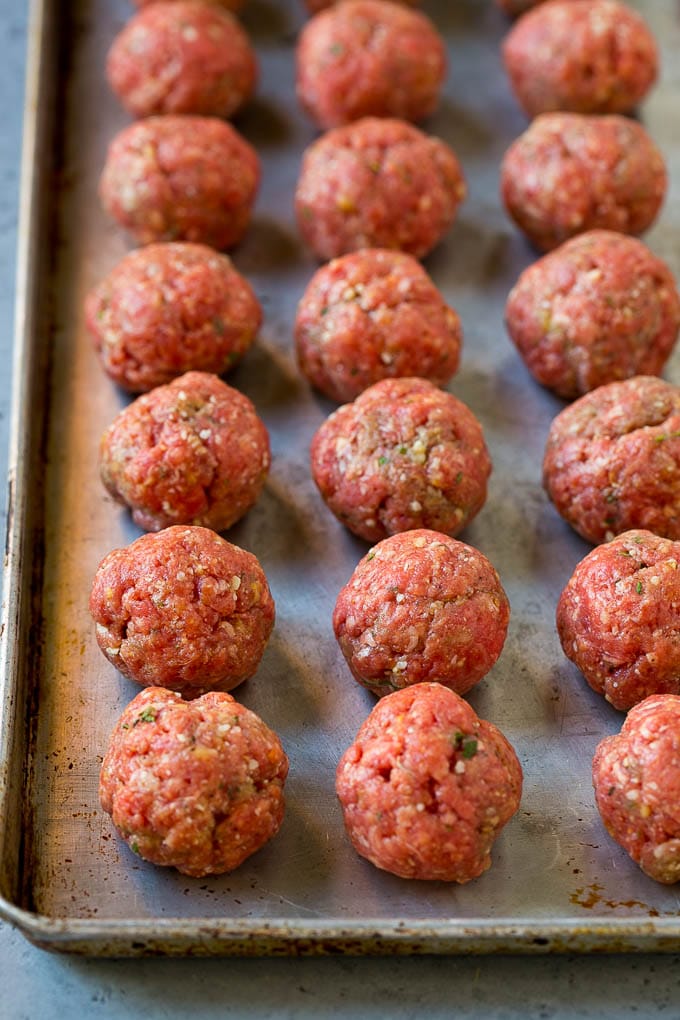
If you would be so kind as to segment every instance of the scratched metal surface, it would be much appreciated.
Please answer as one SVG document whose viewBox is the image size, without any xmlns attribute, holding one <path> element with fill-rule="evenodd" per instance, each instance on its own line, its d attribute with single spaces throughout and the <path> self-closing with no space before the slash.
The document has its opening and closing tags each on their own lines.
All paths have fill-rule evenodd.
<svg viewBox="0 0 680 1020">
<path fill-rule="evenodd" d="M 15 434 L 15 514 L 9 541 L 3 729 L 1 911 L 41 945 L 93 953 L 182 952 L 450 951 L 678 948 L 678 893 L 647 880 L 603 831 L 594 808 L 590 782 L 591 753 L 601 737 L 618 729 L 623 718 L 589 690 L 562 655 L 554 629 L 554 606 L 563 585 L 588 547 L 559 521 L 540 488 L 540 464 L 549 421 L 563 405 L 532 382 L 503 332 L 503 306 L 509 288 L 535 255 L 507 221 L 498 198 L 498 164 L 505 149 L 527 124 L 507 89 L 497 50 L 508 24 L 489 0 L 425 5 L 450 45 L 451 64 L 444 100 L 427 128 L 452 144 L 465 168 L 470 194 L 450 235 L 425 264 L 463 321 L 465 340 L 461 369 L 449 388 L 481 418 L 494 464 L 488 504 L 461 537 L 486 552 L 499 571 L 513 607 L 508 640 L 497 665 L 469 696 L 477 712 L 500 726 L 516 747 L 526 775 L 521 809 L 496 843 L 491 871 L 467 886 L 412 883 L 381 873 L 353 853 L 344 835 L 333 783 L 336 762 L 374 703 L 352 680 L 333 639 L 330 617 L 337 593 L 367 547 L 344 530 L 323 506 L 310 479 L 307 451 L 312 434 L 333 407 L 310 391 L 297 372 L 290 339 L 296 304 L 316 265 L 297 239 L 291 205 L 301 152 L 316 133 L 295 103 L 292 56 L 302 12 L 297 0 L 252 0 L 246 22 L 257 46 L 262 73 L 258 98 L 237 123 L 262 154 L 264 176 L 252 230 L 233 258 L 262 300 L 266 319 L 259 340 L 229 381 L 253 398 L 270 431 L 274 463 L 263 498 L 227 537 L 258 554 L 277 603 L 277 625 L 257 675 L 234 693 L 279 732 L 291 760 L 286 818 L 279 836 L 232 875 L 197 881 L 142 863 L 117 840 L 96 799 L 99 764 L 115 719 L 139 688 L 119 676 L 96 648 L 86 604 L 92 576 L 102 556 L 140 534 L 124 512 L 104 495 L 97 478 L 97 439 L 127 399 L 102 375 L 83 327 L 84 294 L 126 253 L 129 240 L 100 212 L 95 189 L 109 138 L 128 121 L 108 91 L 102 73 L 108 44 L 131 11 L 124 0 L 79 0 L 62 16 L 63 43 L 50 88 L 57 97 L 57 167 L 26 201 L 37 241 L 24 255 L 29 298 L 41 304 L 23 324 L 24 356 L 15 412 L 20 434 L 45 405 L 46 431 L 35 428 L 28 449 Z M 662 47 L 663 78 L 640 112 L 667 159 L 672 183 L 663 215 L 646 240 L 680 275 L 680 64 L 680 15 L 676 4 L 650 1 L 633 5 L 645 13 Z M 38 156 L 47 162 L 52 147 L 46 127 L 37 123 Z M 44 78 L 55 31 L 47 24 L 40 56 Z M 680 383 L 678 356 L 665 375 Z M 31 273 L 41 275 L 41 290 L 30 289 Z M 26 123 L 37 124 L 29 101 Z"/>
</svg>

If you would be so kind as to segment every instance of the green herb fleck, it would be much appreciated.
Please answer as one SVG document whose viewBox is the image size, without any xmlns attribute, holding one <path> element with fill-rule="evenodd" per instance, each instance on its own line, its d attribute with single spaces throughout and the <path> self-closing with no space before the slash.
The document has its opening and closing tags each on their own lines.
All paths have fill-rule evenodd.
<svg viewBox="0 0 680 1020">
<path fill-rule="evenodd" d="M 470 759 L 476 755 L 478 747 L 478 743 L 476 739 L 472 737 L 466 737 L 463 742 L 462 749 L 463 759 Z"/>
<path fill-rule="evenodd" d="M 643 540 L 642 537 L 638 536 L 636 536 L 633 538 L 633 542 L 635 542 L 637 544 L 641 544 Z"/>
<path fill-rule="evenodd" d="M 212 320 L 212 324 L 214 331 L 223 337 L 225 330 L 225 325 L 223 320 L 220 316 L 215 316 Z"/>
<path fill-rule="evenodd" d="M 368 562 L 369 561 L 372 560 L 375 556 L 375 552 L 372 551 L 368 553 L 366 558 Z"/>
<path fill-rule="evenodd" d="M 381 467 L 382 466 L 387 463 L 388 463 L 388 458 L 385 456 L 380 456 L 378 459 L 378 463 Z"/>
<path fill-rule="evenodd" d="M 129 724 L 127 723 L 122 723 L 120 728 L 126 730 L 129 729 Z"/>
<path fill-rule="evenodd" d="M 639 595 L 643 593 L 643 585 L 641 581 L 638 581 L 636 585 L 636 591 Z"/>
<path fill-rule="evenodd" d="M 345 47 L 341 43 L 336 41 L 331 44 L 329 48 L 329 52 L 334 56 L 339 56 L 343 55 L 345 51 Z"/>
<path fill-rule="evenodd" d="M 131 851 L 137 855 L 141 854 L 140 853 L 139 848 L 137 841 L 134 841 L 130 843 L 130 847 Z"/>
<path fill-rule="evenodd" d="M 619 554 L 623 556 L 629 557 L 631 556 L 631 552 L 627 549 L 626 548 L 622 548 L 619 550 Z"/>
<path fill-rule="evenodd" d="M 472 736 L 463 734 L 461 731 L 455 731 L 451 742 L 456 750 L 462 752 L 463 759 L 470 759 L 476 755 L 478 748 L 478 742 L 476 738 Z"/>
<path fill-rule="evenodd" d="M 402 455 L 404 455 L 408 453 L 408 447 L 404 445 L 402 445 L 398 447 L 398 453 Z"/>
<path fill-rule="evenodd" d="M 156 711 L 153 707 L 149 706 L 138 716 L 134 723 L 135 727 L 139 722 L 153 722 L 156 718 Z"/>
<path fill-rule="evenodd" d="M 320 312 L 320 316 L 324 316 L 328 314 L 329 310 L 329 306 L 325 306 L 321 308 Z"/>
<path fill-rule="evenodd" d="M 463 478 L 463 472 L 459 470 L 455 478 L 455 480 L 456 484 L 460 484 Z"/>
</svg>

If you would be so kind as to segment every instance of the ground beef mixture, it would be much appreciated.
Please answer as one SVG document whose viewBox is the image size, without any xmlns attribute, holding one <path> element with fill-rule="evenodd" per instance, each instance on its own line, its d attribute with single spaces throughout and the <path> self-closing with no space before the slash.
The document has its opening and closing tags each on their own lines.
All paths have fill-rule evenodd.
<svg viewBox="0 0 680 1020">
<path fill-rule="evenodd" d="M 154 687 L 143 690 L 125 709 L 113 732 L 100 775 L 99 795 L 103 810 L 109 814 L 118 833 L 136 855 L 156 865 L 171 866 L 193 878 L 232 871 L 276 834 L 284 817 L 283 789 L 289 763 L 278 738 L 255 713 L 245 708 L 226 693 L 213 692 L 187 703 L 176 692 Z"/>
<path fill-rule="evenodd" d="M 147 118 L 124 128 L 112 141 L 100 182 L 100 196 L 104 209 L 141 244 L 162 241 L 182 240 L 203 243 L 218 249 L 231 248 L 239 242 L 247 229 L 260 178 L 259 161 L 254 149 L 231 126 L 218 118 L 183 115 L 167 115 Z"/>
<path fill-rule="evenodd" d="M 680 300 L 670 268 L 637 239 L 609 231 L 590 231 L 573 238 L 526 269 L 509 296 L 506 307 L 506 322 L 510 336 L 535 379 L 567 400 L 577 397 L 603 384 L 641 374 L 660 374 L 675 344 L 680 326 Z"/>
<path fill-rule="evenodd" d="M 156 3 L 145 7 L 125 25 L 112 44 L 107 61 L 107 76 L 112 89 L 132 116 L 145 117 L 156 114 L 193 114 L 229 117 L 239 110 L 254 92 L 257 75 L 256 58 L 247 34 L 236 19 L 224 9 L 214 4 L 209 6 L 202 0 L 177 0 L 172 3 Z"/>
<path fill-rule="evenodd" d="M 103 483 L 114 498 L 128 506 L 137 526 L 155 532 L 174 524 L 195 524 L 222 531 L 230 527 L 252 507 L 261 493 L 270 466 L 270 448 L 267 430 L 249 399 L 212 374 L 192 372 L 139 398 L 122 411 L 103 435 L 100 444 L 100 470 Z"/>
<path fill-rule="evenodd" d="M 501 652 L 506 637 L 510 607 L 496 570 L 481 552 L 441 533 L 421 529 L 391 536 L 374 546 L 360 562 L 337 599 L 333 616 L 334 633 L 355 680 L 379 696 L 425 681 L 437 682 L 463 695 L 491 669 Z"/>
<path fill-rule="evenodd" d="M 256 556 L 229 543 L 208 528 L 175 526 L 144 536 L 105 557 L 95 575 L 90 600 L 90 611 L 95 623 L 98 645 L 106 657 L 121 673 L 144 686 L 166 687 L 193 696 L 212 689 L 231 689 L 255 673 L 274 624 L 274 603 L 264 574 Z"/>
<path fill-rule="evenodd" d="M 518 809 L 522 786 L 522 770 L 512 746 L 494 725 L 478 718 L 471 706 L 451 690 L 437 683 L 423 683 L 388 695 L 376 705 L 341 760 L 337 770 L 336 786 L 348 835 L 356 851 L 377 867 L 404 878 L 465 883 L 481 875 L 491 865 L 490 850 L 500 831 Z"/>
<path fill-rule="evenodd" d="M 296 54 L 298 98 L 305 109 L 322 128 L 331 128 L 368 116 L 396 117 L 418 121 L 430 115 L 437 105 L 447 66 L 446 51 L 442 37 L 427 16 L 386 0 L 346 0 L 309 21 L 300 35 Z"/>
<path fill-rule="evenodd" d="M 438 385 L 445 385 L 458 368 L 461 339 L 460 321 L 417 261 L 407 254 L 383 249 L 366 249 L 335 259 L 317 271 L 299 304 L 295 326 L 295 336 L 298 359 L 302 372 L 317 389 L 338 402 L 352 400 L 373 383 L 388 377 L 421 376 Z"/>
<path fill-rule="evenodd" d="M 639 14 L 618 0 L 551 0 L 522 17 L 508 34 L 503 46 L 503 57 L 513 91 L 527 114 L 532 117 L 544 112 L 560 110 L 581 113 L 625 113 L 635 107 L 656 80 L 658 69 L 658 55 L 654 37 Z"/>
<path fill-rule="evenodd" d="M 236 270 L 229 258 L 204 245 L 168 242 L 149 246 L 130 252 L 89 294 L 85 303 L 86 322 L 105 371 L 119 385 L 131 392 L 147 391 L 191 370 L 222 374 L 235 365 L 251 345 L 262 321 L 261 307 L 250 285 Z"/>
<path fill-rule="evenodd" d="M 680 696 L 667 694 L 649 697 L 630 711 L 619 734 L 607 737 L 598 745 L 593 762 L 593 781 L 597 806 L 607 831 L 620 844 L 647 875 L 658 882 L 670 884 L 680 880 Z"/>
<path fill-rule="evenodd" d="M 591 229 L 601 228 L 634 235 L 643 233 L 655 219 L 666 193 L 667 176 L 663 157 L 641 124 L 619 115 L 600 116 L 571 113 L 546 113 L 537 117 L 526 131 L 510 146 L 503 160 L 501 172 L 502 197 L 509 215 L 539 250 L 550 250 L 575 235 Z"/>
<path fill-rule="evenodd" d="M 680 389 L 656 377 L 638 376 L 602 386 L 581 398 L 561 412 L 554 420 L 550 428 L 543 465 L 544 487 L 559 513 L 584 538 L 593 543 L 600 543 L 631 529 L 645 529 L 667 538 L 680 540 Z"/>
<path fill-rule="evenodd" d="M 491 464 L 480 423 L 464 403 L 422 379 L 408 378 L 382 381 L 370 387 L 351 404 L 340 406 L 317 431 L 311 445 L 312 474 L 323 499 L 340 521 L 361 538 L 373 543 L 393 534 L 419 528 L 429 528 L 449 534 L 458 534 L 484 505 Z"/>
<path fill-rule="evenodd" d="M 295 198 L 296 215 L 301 234 L 316 256 L 323 261 L 366 247 L 392 248 L 406 251 L 419 258 L 428 253 L 447 232 L 466 193 L 462 170 L 454 153 L 442 140 L 426 135 L 413 126 L 397 119 L 368 117 L 327 132 L 305 151 Z"/>
<path fill-rule="evenodd" d="M 561 595 L 557 609 L 557 627 L 564 652 L 579 668 L 592 688 L 603 695 L 617 709 L 626 710 L 652 694 L 680 693 L 680 543 L 659 537 L 648 531 L 632 529 L 593 550 L 579 563 Z"/>
</svg>

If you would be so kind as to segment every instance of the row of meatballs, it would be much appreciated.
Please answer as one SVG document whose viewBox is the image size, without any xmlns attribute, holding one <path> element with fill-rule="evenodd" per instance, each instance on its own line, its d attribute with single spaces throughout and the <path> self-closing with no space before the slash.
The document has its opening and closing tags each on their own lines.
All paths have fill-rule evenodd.
<svg viewBox="0 0 680 1020">
<path fill-rule="evenodd" d="M 166 244 L 132 254 L 88 299 L 86 317 L 109 375 L 131 392 L 150 391 L 124 411 L 101 441 L 101 474 L 107 488 L 132 507 L 135 522 L 155 533 L 107 556 L 97 572 L 90 602 L 101 650 L 124 674 L 150 686 L 131 702 L 116 726 L 101 770 L 100 799 L 131 850 L 146 859 L 196 876 L 232 870 L 277 832 L 283 817 L 283 788 L 289 764 L 277 735 L 225 692 L 255 672 L 274 623 L 274 603 L 258 560 L 195 522 L 226 530 L 257 499 L 269 466 L 269 444 L 265 428 L 248 400 L 205 370 L 181 374 L 185 368 L 225 371 L 242 355 L 260 325 L 260 311 L 251 289 L 226 258 L 199 244 Z M 337 788 L 352 841 L 376 864 L 403 876 L 466 881 L 488 868 L 491 842 L 519 804 L 522 770 L 508 742 L 447 687 L 431 683 L 367 722 L 339 766 Z M 225 45 L 218 18 L 200 4 L 152 5 L 120 35 L 109 59 L 109 77 L 134 114 L 169 86 L 160 72 L 173 48 L 163 33 L 172 25 L 191 43 L 211 24 L 216 47 Z M 407 255 L 383 272 L 379 252 L 375 289 L 386 294 L 393 276 L 404 280 L 398 299 L 414 290 L 412 319 L 432 320 L 433 371 L 445 382 L 458 360 L 459 324 L 421 269 Z M 216 92 L 225 117 L 239 106 L 252 84 L 253 63 L 242 59 L 236 86 L 223 77 Z M 235 198 L 236 220 L 218 246 L 235 244 L 250 208 L 242 190 Z M 172 158 L 183 144 L 168 116 L 156 122 L 167 133 Z M 424 727 L 431 740 L 433 713 L 442 731 L 437 744 L 423 756 Z M 232 181 L 251 189 L 256 163 L 250 159 L 250 179 L 234 167 Z M 373 770 L 373 795 L 365 800 L 371 752 L 383 763 Z M 181 100 L 192 92 L 186 79 L 165 93 Z M 161 191 L 148 176 L 140 189 L 158 199 Z M 385 783 L 387 761 L 393 760 L 396 783 Z M 152 230 L 160 223 L 158 207 L 147 216 Z M 406 758 L 411 759 L 408 784 L 400 773 Z M 150 52 L 157 60 L 150 75 L 144 61 Z M 433 768 L 441 779 L 436 797 L 432 787 Z M 190 527 L 167 527 L 175 520 L 194 522 Z M 410 337 L 418 327 L 406 321 L 403 328 Z M 199 55 L 210 70 L 208 46 Z M 248 56 L 242 38 L 237 37 L 241 57 Z M 130 177 L 122 170 L 123 187 L 130 187 Z M 212 119 L 206 129 L 220 136 Z M 123 201 L 135 204 L 128 188 Z"/>
<path fill-rule="evenodd" d="M 460 751 L 465 751 L 468 753 L 463 753 L 463 757 L 455 763 L 454 773 L 458 775 L 463 773 L 465 770 L 465 759 L 468 757 L 475 757 L 477 753 L 477 747 L 475 743 L 474 753 L 471 753 L 472 745 L 476 742 L 468 740 L 463 732 L 458 733 L 453 740 L 454 747 L 456 747 Z M 458 531 L 463 525 L 470 517 L 479 507 L 477 506 L 466 518 L 465 514 L 465 510 L 458 507 L 456 508 L 457 512 L 456 519 L 459 526 L 451 527 L 444 529 L 445 530 Z M 460 881 L 466 879 L 459 876 L 463 872 L 458 872 L 455 876 L 451 873 L 449 868 L 448 874 L 439 873 L 436 869 L 430 874 L 421 873 L 419 877 L 444 877 L 455 878 Z M 421 428 L 421 434 L 418 438 L 420 439 L 420 444 L 416 441 L 414 444 L 414 449 L 416 449 L 416 460 L 422 457 L 423 437 Z M 415 805 L 414 809 L 419 813 L 422 811 L 426 810 L 426 806 L 423 802 L 418 800 L 411 797 L 410 802 L 413 805 Z M 410 501 L 409 510 L 414 511 L 412 510 L 418 511 L 423 508 L 419 503 L 418 499 L 411 498 Z M 517 784 L 517 773 L 515 769 L 514 778 L 514 782 L 510 782 L 510 790 L 514 789 L 517 793 L 518 782 Z M 355 835 L 352 837 L 356 844 L 358 841 L 364 848 L 365 853 L 366 842 L 366 838 L 358 839 L 360 838 L 355 839 Z M 390 867 L 386 864 L 381 864 L 381 866 L 387 866 L 391 870 L 395 870 L 399 873 L 408 874 L 412 874 L 412 870 L 410 873 L 408 870 L 404 871 L 399 871 L 397 867 Z M 491 816 L 493 820 L 498 812 L 494 810 L 493 806 L 489 806 L 490 818 Z M 378 842 L 384 848 L 388 845 L 383 835 Z M 345 202 L 346 208 L 342 211 L 346 213 L 350 213 L 354 211 L 349 206 L 347 202 Z M 457 484 L 460 484 L 461 480 L 460 476 L 461 472 L 460 469 L 456 472 Z M 388 462 L 386 458 L 382 455 L 377 460 L 383 460 L 381 467 Z M 427 813 L 432 815 L 432 808 L 427 806 Z M 205 432 L 209 432 L 209 426 L 199 431 Z M 490 825 L 489 831 L 493 831 L 495 823 Z M 429 845 L 432 840 L 425 840 L 425 845 Z M 368 537 L 374 540 L 375 536 L 372 535 L 370 536 L 366 535 L 363 537 Z M 479 860 L 485 859 L 483 854 L 480 856 L 478 853 Z M 466 874 L 467 878 L 475 876 L 471 873 Z M 515 805 L 510 812 L 511 814 L 516 808 L 516 802 Z M 450 760 L 449 763 L 449 768 L 451 768 L 453 764 Z M 141 721 L 149 722 L 153 720 L 146 719 Z M 478 453 L 480 448 L 478 447 L 475 452 Z M 382 810 L 378 812 L 382 817 Z M 405 456 L 400 450 L 401 456 Z M 343 470 L 347 469 L 345 464 Z M 419 254 L 422 252 L 418 251 L 416 252 Z M 308 215 L 306 218 L 311 219 Z M 433 813 L 437 814 L 438 810 Z M 508 800 L 512 800 L 511 796 Z M 376 863 L 380 863 L 379 859 Z M 480 750 L 482 749 L 481 745 L 479 749 Z M 460 768 L 461 764 L 464 767 Z M 363 507 L 361 511 L 363 514 Z M 399 528 L 395 529 L 399 531 Z M 369 856 L 371 854 L 366 854 Z M 483 496 L 482 501 L 483 503 Z M 518 802 L 518 795 L 517 800 Z M 364 806 L 365 809 L 365 803 Z"/>
<path fill-rule="evenodd" d="M 422 258 L 451 226 L 466 190 L 461 168 L 450 147 L 409 124 L 433 111 L 447 67 L 442 39 L 426 16 L 385 0 L 348 0 L 312 18 L 297 43 L 299 99 L 327 132 L 305 154 L 295 201 L 300 231 L 316 255 L 325 260 L 362 247 L 398 248 Z M 246 36 L 232 15 L 197 0 L 179 0 L 148 5 L 122 32 L 109 53 L 109 80 L 130 110 L 145 118 L 121 132 L 113 142 L 101 182 L 102 199 L 109 212 L 142 243 L 172 239 L 200 241 L 222 250 L 238 243 L 247 228 L 260 177 L 256 151 L 221 117 L 237 111 L 250 95 L 256 80 L 255 61 Z M 506 64 L 517 49 L 515 62 L 536 89 L 538 62 L 568 91 L 575 81 L 592 102 L 566 95 L 547 100 L 530 112 L 545 111 L 507 153 L 502 172 L 502 191 L 509 212 L 534 243 L 545 250 L 592 226 L 639 234 L 654 220 L 666 186 L 663 160 L 641 125 L 618 115 L 636 105 L 657 76 L 655 43 L 641 18 L 616 0 L 552 0 L 521 19 L 505 41 Z M 239 55 L 239 68 L 222 65 Z"/>
<path fill-rule="evenodd" d="M 333 128 L 367 116 L 394 117 L 420 122 L 436 109 L 447 70 L 447 55 L 443 38 L 427 16 L 386 0 L 346 0 L 341 4 L 315 4 L 329 9 L 312 19 L 300 34 L 296 50 L 296 83 L 299 102 L 322 129 Z M 503 57 L 510 84 L 520 104 L 530 116 L 551 111 L 590 113 L 626 113 L 635 107 L 655 81 L 659 69 L 656 42 L 641 16 L 618 0 L 553 0 L 520 19 L 503 44 Z M 167 2 L 149 4 L 123 28 L 111 47 L 106 70 L 112 89 L 133 116 L 147 117 L 156 114 L 191 114 L 232 117 L 252 96 L 257 81 L 257 60 L 247 35 L 225 7 L 234 10 L 238 5 L 175 0 L 172 6 Z"/>
<path fill-rule="evenodd" d="M 148 687 L 127 708 L 116 727 L 102 768 L 102 803 L 131 849 L 146 859 L 196 876 L 230 870 L 277 832 L 283 816 L 282 789 L 288 762 L 274 733 L 229 695 L 215 691 L 185 702 L 173 685 L 191 697 L 208 683 L 234 685 L 256 668 L 273 624 L 274 608 L 263 572 L 254 557 L 206 529 L 174 527 L 142 538 L 105 558 L 95 578 L 91 600 L 100 647 L 119 669 Z M 439 533 L 421 530 L 395 535 L 369 550 L 338 597 L 332 624 L 354 677 L 382 698 L 338 764 L 337 789 L 350 838 L 358 851 L 378 866 L 403 877 L 466 882 L 488 869 L 492 842 L 520 804 L 522 771 L 512 747 L 494 726 L 481 720 L 454 690 L 465 691 L 493 665 L 505 638 L 510 609 L 497 574 L 481 552 Z M 607 828 L 651 877 L 663 882 L 676 882 L 679 871 L 675 789 L 678 783 L 677 744 L 680 698 L 675 694 L 644 697 L 647 688 L 677 690 L 677 667 L 673 669 L 673 638 L 678 602 L 680 544 L 637 530 L 598 548 L 580 564 L 559 601 L 558 626 L 565 650 L 574 648 L 588 681 L 612 700 L 643 698 L 631 711 L 620 735 L 603 740 L 594 756 L 593 775 L 598 805 Z"/>
</svg>

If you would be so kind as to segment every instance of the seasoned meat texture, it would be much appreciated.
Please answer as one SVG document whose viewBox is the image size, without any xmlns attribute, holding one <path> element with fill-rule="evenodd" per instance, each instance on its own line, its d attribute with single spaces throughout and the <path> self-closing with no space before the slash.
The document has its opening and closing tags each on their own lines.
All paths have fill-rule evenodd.
<svg viewBox="0 0 680 1020">
<path fill-rule="evenodd" d="M 592 551 L 579 563 L 561 595 L 557 609 L 557 628 L 565 655 L 577 665 L 592 688 L 602 695 L 617 709 L 626 710 L 652 694 L 680 694 L 680 544 L 643 530 L 630 530 Z"/>
<path fill-rule="evenodd" d="M 417 122 L 432 113 L 437 105 L 447 66 L 446 50 L 441 36 L 427 16 L 386 0 L 346 0 L 309 21 L 300 36 L 296 54 L 298 98 L 304 108 L 322 128 L 331 128 L 368 116 L 398 117 Z"/>
<path fill-rule="evenodd" d="M 235 269 L 229 258 L 204 245 L 170 242 L 150 245 L 127 254 L 105 279 L 90 292 L 85 303 L 86 322 L 105 371 L 119 385 L 133 393 L 147 391 L 193 369 L 221 374 L 235 365 L 250 346 L 261 324 L 262 312 L 251 286 Z"/>
<path fill-rule="evenodd" d="M 480 876 L 491 865 L 491 845 L 519 806 L 522 786 L 522 770 L 511 744 L 494 725 L 478 718 L 469 704 L 448 688 L 436 683 L 424 683 L 391 694 L 377 703 L 338 765 L 336 787 L 348 834 L 356 851 L 377 867 L 404 878 L 464 883 Z"/>
<path fill-rule="evenodd" d="M 123 409 L 103 435 L 100 444 L 100 470 L 102 482 L 113 497 L 130 508 L 134 522 L 146 531 L 157 531 L 175 524 L 201 525 L 220 531 L 228 529 L 252 507 L 261 493 L 270 465 L 270 448 L 267 430 L 249 399 L 213 375 L 192 372 L 150 392 Z"/>
<path fill-rule="evenodd" d="M 120 836 L 135 854 L 156 865 L 171 866 L 192 878 L 233 871 L 278 832 L 284 816 L 283 790 L 289 763 L 278 738 L 256 714 L 240 705 L 227 693 L 211 692 L 191 702 L 183 701 L 180 694 L 154 686 L 141 691 L 126 708 L 113 731 L 100 773 L 99 796 L 102 809 L 110 815 Z"/>
<path fill-rule="evenodd" d="M 298 359 L 302 372 L 315 387 L 335 401 L 350 401 L 375 382 L 388 377 L 421 376 L 438 385 L 445 385 L 458 368 L 461 340 L 461 327 L 458 315 L 446 305 L 442 296 L 418 262 L 407 254 L 381 249 L 367 249 L 335 259 L 317 271 L 299 304 L 295 326 L 295 336 Z"/>
<path fill-rule="evenodd" d="M 680 697 L 668 694 L 649 697 L 630 711 L 619 734 L 607 737 L 598 744 L 593 762 L 593 781 L 597 806 L 607 831 L 620 844 L 647 875 L 658 882 L 670 884 L 680 880 Z"/>
<path fill-rule="evenodd" d="M 104 209 L 141 244 L 170 240 L 201 242 L 218 249 L 234 247 L 246 231 L 259 182 L 259 161 L 254 149 L 228 124 L 216 118 L 181 115 L 165 115 L 141 120 L 122 130 L 112 141 L 100 182 L 100 196 Z"/>
<path fill-rule="evenodd" d="M 204 3 L 210 3 L 228 10 L 237 11 L 244 7 L 246 0 L 203 0 Z M 159 1 L 157 0 L 132 0 L 132 3 L 139 7 L 146 7 Z M 181 2 L 181 0 L 168 0 L 168 2 Z"/>
<path fill-rule="evenodd" d="M 342 523 L 364 540 L 375 542 L 402 531 L 425 528 L 456 535 L 483 507 L 491 465 L 480 423 L 465 404 L 423 379 L 407 378 L 381 381 L 367 389 L 353 403 L 341 406 L 318 428 L 311 445 L 312 476 L 325 502 Z"/>
<path fill-rule="evenodd" d="M 680 539 L 680 389 L 655 377 L 637 376 L 625 381 L 602 386 L 581 398 L 557 415 L 550 428 L 543 465 L 543 484 L 556 509 L 581 536 L 592 543 L 600 543 L 631 529 L 645 529 L 667 538 Z"/>
<path fill-rule="evenodd" d="M 624 113 L 632 110 L 645 95 L 656 79 L 658 71 L 658 55 L 654 37 L 640 15 L 619 0 L 551 0 L 523 16 L 508 34 L 503 46 L 504 63 L 516 98 L 530 117 L 549 111 L 570 111 L 578 113 Z"/>
<path fill-rule="evenodd" d="M 600 228 L 636 235 L 647 229 L 655 219 L 665 196 L 667 177 L 662 155 L 639 123 L 620 116 L 593 116 L 570 113 L 547 113 L 536 118 L 524 134 L 511 145 L 504 157 L 501 172 L 502 197 L 509 215 L 538 249 L 550 250 L 575 235 L 591 229 Z"/>
<path fill-rule="evenodd" d="M 339 0 L 304 0 L 308 11 L 313 14 L 330 7 L 339 2 Z M 420 4 L 422 0 L 394 0 L 395 3 L 401 3 L 408 6 L 415 6 Z"/>
<path fill-rule="evenodd" d="M 425 681 L 437 682 L 464 695 L 491 669 L 501 652 L 507 632 L 510 608 L 499 577 L 489 560 L 477 550 L 443 534 L 427 530 L 415 530 L 392 536 L 379 543 L 362 559 L 336 601 L 333 619 L 334 633 L 355 680 L 379 696 Z"/>
<path fill-rule="evenodd" d="M 96 638 L 103 653 L 122 674 L 145 686 L 167 687 L 194 696 L 211 689 L 231 689 L 255 673 L 274 624 L 274 603 L 262 568 L 254 555 L 231 544 L 207 528 L 174 526 L 153 534 L 144 535 L 125 548 L 114 550 L 103 559 L 96 573 L 90 599 L 90 611 L 96 625 Z"/>
<path fill-rule="evenodd" d="M 680 300 L 672 273 L 667 265 L 636 239 L 608 231 L 590 231 L 573 238 L 526 269 L 509 296 L 506 307 L 506 322 L 510 336 L 536 381 L 569 400 L 604 384 L 639 374 L 660 374 L 675 344 L 680 326 Z"/>
<path fill-rule="evenodd" d="M 113 91 L 133 116 L 144 117 L 156 114 L 194 114 L 229 117 L 240 109 L 255 89 L 257 70 L 255 55 L 247 35 L 234 16 L 215 4 L 209 6 L 202 0 L 175 0 L 175 2 L 160 2 L 145 7 L 125 25 L 112 44 L 107 61 L 107 77 Z"/>
<path fill-rule="evenodd" d="M 387 118 L 365 118 L 328 132 L 306 149 L 295 198 L 296 212 L 300 232 L 317 257 L 323 261 L 363 248 L 376 247 L 400 249 L 420 258 L 429 252 L 449 229 L 466 192 L 462 171 L 455 155 L 445 143 L 400 120 Z"/>
</svg>

